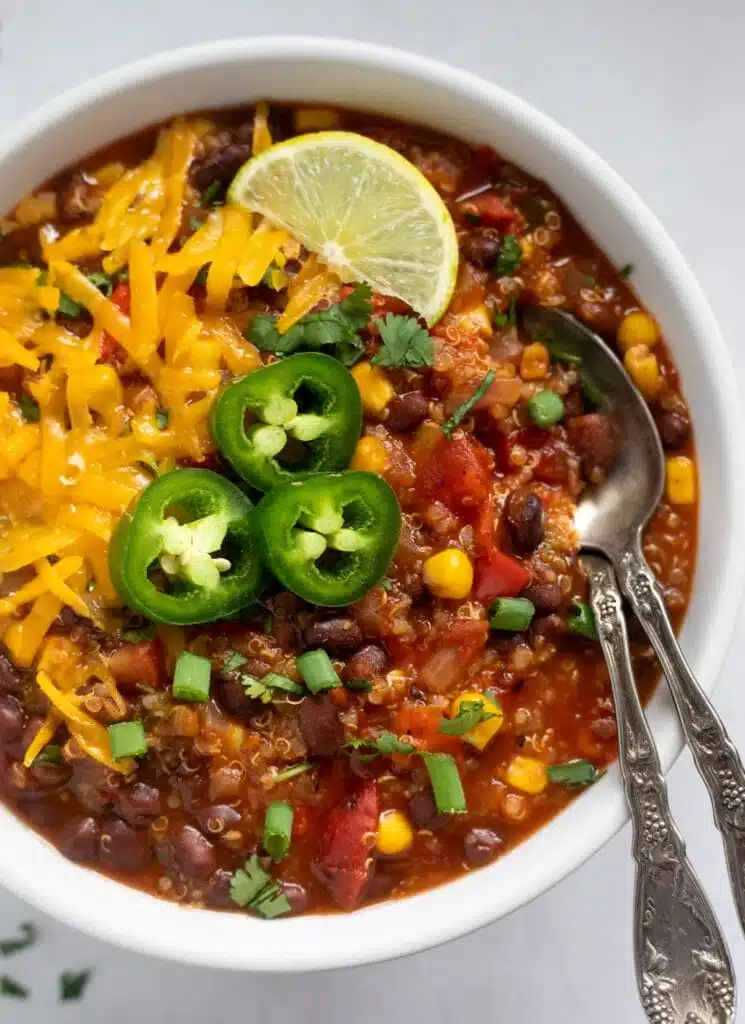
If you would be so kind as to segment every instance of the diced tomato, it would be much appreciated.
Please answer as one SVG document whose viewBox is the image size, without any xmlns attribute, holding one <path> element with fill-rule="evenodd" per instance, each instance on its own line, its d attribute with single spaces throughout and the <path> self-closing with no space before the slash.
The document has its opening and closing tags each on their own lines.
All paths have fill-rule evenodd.
<svg viewBox="0 0 745 1024">
<path fill-rule="evenodd" d="M 512 228 L 521 218 L 518 213 L 493 192 L 486 192 L 469 200 L 480 218 L 482 225 L 506 229 Z"/>
<path fill-rule="evenodd" d="M 438 499 L 452 508 L 464 505 L 476 505 L 488 499 L 492 480 L 489 465 L 489 455 L 485 447 L 469 435 L 451 441 L 444 437 L 431 453 L 422 467 L 418 479 L 425 496 Z"/>
<path fill-rule="evenodd" d="M 571 473 L 571 462 L 569 450 L 561 441 L 553 441 L 543 447 L 538 461 L 533 471 L 533 475 L 536 479 L 549 484 L 558 485 L 564 485 L 568 483 Z"/>
<path fill-rule="evenodd" d="M 377 828 L 380 806 L 377 784 L 372 778 L 358 781 L 343 803 L 332 808 L 328 816 L 319 841 L 317 857 L 313 865 L 316 875 L 328 889 L 336 903 L 344 909 L 350 910 L 359 905 L 372 875 L 374 864 L 371 853 Z"/>
<path fill-rule="evenodd" d="M 394 731 L 405 739 L 409 738 L 417 749 L 433 752 L 450 753 L 457 757 L 463 753 L 462 738 L 438 732 L 439 724 L 443 720 L 445 708 L 441 706 L 423 705 L 405 703 L 396 710 L 394 718 Z"/>
<path fill-rule="evenodd" d="M 486 603 L 498 597 L 515 597 L 527 586 L 531 579 L 531 574 L 519 561 L 493 548 L 491 552 L 478 558 L 475 565 L 474 584 L 472 593 L 475 600 Z"/>
<path fill-rule="evenodd" d="M 123 347 L 107 332 L 103 332 L 100 355 L 100 360 L 119 369 L 126 362 L 127 354 Z M 124 314 L 129 316 L 130 312 L 131 293 L 129 283 L 119 283 L 113 290 L 110 301 Z"/>
<path fill-rule="evenodd" d="M 139 684 L 149 687 L 158 687 L 165 679 L 165 665 L 163 645 L 158 637 L 135 643 L 124 643 L 109 656 L 109 668 L 116 682 L 126 687 L 135 687 Z"/>
</svg>

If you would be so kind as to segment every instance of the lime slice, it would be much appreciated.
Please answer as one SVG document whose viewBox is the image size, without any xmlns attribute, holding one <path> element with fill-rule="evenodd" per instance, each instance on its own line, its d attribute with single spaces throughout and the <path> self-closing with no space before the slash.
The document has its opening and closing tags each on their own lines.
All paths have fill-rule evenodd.
<svg viewBox="0 0 745 1024">
<path fill-rule="evenodd" d="M 454 225 L 445 204 L 427 179 L 407 160 L 388 147 L 355 133 L 331 131 L 298 136 L 269 148 L 246 163 L 237 174 L 227 194 L 230 201 L 262 215 L 285 229 L 345 281 L 367 281 L 377 291 L 404 300 L 431 325 L 444 314 L 454 289 L 458 266 L 458 247 Z"/>
</svg>

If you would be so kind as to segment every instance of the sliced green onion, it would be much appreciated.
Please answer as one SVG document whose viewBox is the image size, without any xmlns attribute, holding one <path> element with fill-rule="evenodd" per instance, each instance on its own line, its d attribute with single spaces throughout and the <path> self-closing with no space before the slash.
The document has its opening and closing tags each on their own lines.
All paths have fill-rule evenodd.
<svg viewBox="0 0 745 1024">
<path fill-rule="evenodd" d="M 315 764 L 311 762 L 301 762 L 283 771 L 278 773 L 272 777 L 271 782 L 275 784 L 287 781 L 314 768 Z"/>
<path fill-rule="evenodd" d="M 423 753 L 422 756 L 428 773 L 437 811 L 442 814 L 457 814 L 466 813 L 467 809 L 466 801 L 456 762 L 451 755 L 443 753 Z"/>
<path fill-rule="evenodd" d="M 110 743 L 111 753 L 114 760 L 121 760 L 126 758 L 144 756 L 148 750 L 146 737 L 143 723 L 137 720 L 111 724 L 107 729 Z"/>
<path fill-rule="evenodd" d="M 570 788 L 575 787 L 589 785 L 596 781 L 599 776 L 597 769 L 592 763 L 584 759 L 576 759 L 565 763 L 549 766 L 546 771 L 549 779 L 554 782 Z"/>
<path fill-rule="evenodd" d="M 449 420 L 441 426 L 441 428 L 446 437 L 450 438 L 453 432 L 460 423 L 468 414 L 473 407 L 486 393 L 496 377 L 495 371 L 490 369 L 486 374 L 478 388 L 469 398 L 456 408 Z"/>
<path fill-rule="evenodd" d="M 524 598 L 496 598 L 490 609 L 489 624 L 491 628 L 501 630 L 517 632 L 527 629 L 535 613 L 535 607 L 532 602 Z"/>
<path fill-rule="evenodd" d="M 589 639 L 597 640 L 598 636 L 593 611 L 589 604 L 574 599 L 572 606 L 575 610 L 574 614 L 567 617 L 567 624 L 570 630 Z"/>
<path fill-rule="evenodd" d="M 603 394 L 596 382 L 586 370 L 582 369 L 580 376 L 580 383 L 583 394 L 586 400 L 594 407 L 598 407 L 602 404 Z"/>
<path fill-rule="evenodd" d="M 299 683 L 281 674 L 270 672 L 260 680 L 265 686 L 274 689 L 282 690 L 289 693 L 300 695 L 305 692 L 303 686 Z"/>
<path fill-rule="evenodd" d="M 547 428 L 559 422 L 565 414 L 565 406 L 561 397 L 549 388 L 537 392 L 528 400 L 527 407 L 530 418 L 535 425 L 542 428 Z"/>
<path fill-rule="evenodd" d="M 267 808 L 264 825 L 263 844 L 266 851 L 276 862 L 283 859 L 289 848 L 291 840 L 293 819 L 293 808 L 289 803 L 282 801 L 274 801 Z"/>
<path fill-rule="evenodd" d="M 175 699 L 193 702 L 203 702 L 208 700 L 210 692 L 210 683 L 212 666 L 210 660 L 187 651 L 182 651 L 176 662 L 172 687 L 172 694 Z"/>
<path fill-rule="evenodd" d="M 335 670 L 329 657 L 325 650 L 320 649 L 305 653 L 296 659 L 296 665 L 299 672 L 309 689 L 314 694 L 341 686 L 341 681 Z"/>
<path fill-rule="evenodd" d="M 576 365 L 581 365 L 582 359 L 579 354 L 566 348 L 563 343 L 552 340 L 545 340 L 544 342 L 552 359 L 557 362 L 561 362 Z"/>
<path fill-rule="evenodd" d="M 46 763 L 53 764 L 59 764 L 62 760 L 62 749 L 60 745 L 56 744 L 47 744 L 39 753 L 34 760 L 33 764 L 42 764 Z"/>
</svg>

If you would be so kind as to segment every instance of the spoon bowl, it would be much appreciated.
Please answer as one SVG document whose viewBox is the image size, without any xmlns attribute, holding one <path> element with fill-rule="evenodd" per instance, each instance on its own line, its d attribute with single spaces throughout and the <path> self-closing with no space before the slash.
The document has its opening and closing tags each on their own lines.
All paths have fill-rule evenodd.
<svg viewBox="0 0 745 1024">
<path fill-rule="evenodd" d="M 523 312 L 523 326 L 530 335 L 548 345 L 555 357 L 558 352 L 569 362 L 581 364 L 586 393 L 590 390 L 588 379 L 596 386 L 591 391 L 599 397 L 598 410 L 612 416 L 617 431 L 618 449 L 614 464 L 602 485 L 590 487 L 582 496 L 575 513 L 575 526 L 583 549 L 604 554 L 613 561 L 639 541 L 640 535 L 661 499 L 664 485 L 664 456 L 655 423 L 647 405 L 633 384 L 620 361 L 603 340 L 568 314 L 538 306 L 530 306 Z"/>
</svg>

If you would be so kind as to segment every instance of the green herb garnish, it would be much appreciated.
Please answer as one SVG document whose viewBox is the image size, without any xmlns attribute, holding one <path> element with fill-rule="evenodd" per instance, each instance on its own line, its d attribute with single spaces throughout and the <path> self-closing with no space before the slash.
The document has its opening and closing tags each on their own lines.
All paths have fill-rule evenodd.
<svg viewBox="0 0 745 1024">
<path fill-rule="evenodd" d="M 247 658 L 244 655 L 237 651 L 231 651 L 223 664 L 223 672 L 231 672 L 239 669 L 247 662 Z"/>
<path fill-rule="evenodd" d="M 522 256 L 522 250 L 516 237 L 510 234 L 506 234 L 503 239 L 499 256 L 493 269 L 493 272 L 496 277 L 501 277 L 511 275 L 521 262 Z"/>
<path fill-rule="evenodd" d="M 231 898 L 241 907 L 253 910 L 265 918 L 272 918 L 288 913 L 291 909 L 288 899 L 279 886 L 261 866 L 255 853 L 234 875 L 231 884 Z"/>
<path fill-rule="evenodd" d="M 556 783 L 561 784 L 569 788 L 589 785 L 596 781 L 600 774 L 594 765 L 585 759 L 577 759 L 564 763 L 547 767 L 547 774 L 550 780 Z"/>
<path fill-rule="evenodd" d="M 448 439 L 449 439 L 456 428 L 480 399 L 484 396 L 495 379 L 496 375 L 494 370 L 490 369 L 487 373 L 479 386 L 470 398 L 457 407 L 448 421 L 440 427 Z"/>
<path fill-rule="evenodd" d="M 69 970 L 62 972 L 59 979 L 59 995 L 60 1001 L 71 1001 L 81 999 L 92 975 L 92 971 L 89 968 L 78 972 Z"/>
<path fill-rule="evenodd" d="M 114 288 L 114 281 L 111 275 L 101 272 L 93 272 L 86 275 L 89 281 L 103 294 L 108 298 L 112 295 Z"/>
<path fill-rule="evenodd" d="M 121 632 L 121 639 L 128 643 L 138 643 L 152 640 L 156 634 L 156 625 L 152 622 L 147 622 L 140 626 L 127 629 Z"/>
<path fill-rule="evenodd" d="M 361 678 L 356 678 L 344 681 L 344 686 L 352 691 L 369 692 L 373 690 L 373 683 L 368 680 Z"/>
<path fill-rule="evenodd" d="M 18 400 L 18 404 L 22 415 L 25 421 L 32 423 L 39 422 L 40 418 L 40 406 L 32 397 L 25 392 L 22 392 Z"/>
<path fill-rule="evenodd" d="M 199 218 L 195 216 L 191 216 L 189 220 L 189 227 L 192 232 L 196 232 L 203 226 L 203 222 Z"/>
<path fill-rule="evenodd" d="M 516 302 L 514 296 L 510 296 L 509 305 L 507 313 L 495 312 L 493 317 L 494 325 L 501 328 L 517 326 L 517 315 Z"/>
<path fill-rule="evenodd" d="M 262 314 L 254 318 L 249 330 L 249 338 L 261 351 L 271 351 L 278 355 L 288 355 L 301 350 L 310 351 L 326 350 L 346 366 L 352 366 L 364 354 L 364 343 L 358 332 L 367 326 L 372 310 L 372 290 L 368 284 L 363 283 L 357 285 L 346 298 L 325 310 L 307 314 L 286 332 L 280 335 L 276 325 L 277 317 L 270 314 Z"/>
<path fill-rule="evenodd" d="M 391 592 L 393 588 L 393 581 L 388 577 L 384 576 L 380 581 L 380 587 L 381 585 L 385 591 Z"/>
<path fill-rule="evenodd" d="M 272 784 L 275 784 L 287 781 L 297 776 L 315 768 L 315 764 L 311 762 L 301 762 L 288 768 L 272 777 Z"/>
<path fill-rule="evenodd" d="M 200 201 L 200 206 L 203 207 L 214 205 L 213 201 L 222 188 L 220 180 L 215 180 L 207 186 L 202 195 Z"/>
<path fill-rule="evenodd" d="M 47 763 L 52 764 L 58 764 L 62 762 L 62 750 L 61 745 L 49 743 L 41 750 L 34 760 L 34 765 Z"/>
<path fill-rule="evenodd" d="M 170 417 L 170 410 L 165 408 L 157 407 L 155 415 L 155 419 L 156 425 L 159 430 L 165 430 L 168 425 Z"/>
<path fill-rule="evenodd" d="M 56 312 L 70 318 L 77 318 L 81 316 L 85 313 L 84 307 L 80 305 L 65 294 L 61 293 Z"/>
<path fill-rule="evenodd" d="M 38 930 L 35 925 L 29 922 L 24 922 L 19 927 L 20 936 L 10 939 L 0 940 L 0 956 L 10 956 L 32 946 L 39 938 Z"/>
<path fill-rule="evenodd" d="M 380 755 L 387 756 L 394 754 L 409 754 L 414 753 L 416 749 L 414 745 L 397 737 L 394 733 L 387 731 L 382 731 L 376 738 L 360 738 L 351 740 L 344 744 L 344 748 L 356 754 L 363 761 L 370 760 Z"/>
<path fill-rule="evenodd" d="M 416 368 L 432 365 L 434 357 L 432 338 L 429 333 L 416 318 L 397 314 L 389 314 L 377 323 L 383 347 L 371 358 L 371 364 L 397 368 Z"/>
<path fill-rule="evenodd" d="M 463 701 L 459 707 L 457 715 L 453 717 L 441 719 L 437 731 L 442 734 L 458 736 L 464 735 L 480 723 L 495 717 L 494 713 L 488 712 L 484 701 Z"/>
</svg>

